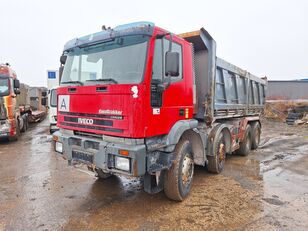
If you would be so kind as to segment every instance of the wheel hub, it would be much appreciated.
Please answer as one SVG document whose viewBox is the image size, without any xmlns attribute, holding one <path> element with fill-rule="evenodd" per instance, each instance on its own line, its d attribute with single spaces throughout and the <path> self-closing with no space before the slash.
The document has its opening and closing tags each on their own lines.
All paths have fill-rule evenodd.
<svg viewBox="0 0 308 231">
<path fill-rule="evenodd" d="M 191 158 L 189 154 L 186 154 L 183 161 L 182 172 L 182 179 L 183 185 L 187 186 L 191 181 L 192 180 L 194 165 L 193 159 Z"/>
<path fill-rule="evenodd" d="M 220 162 L 224 160 L 225 158 L 225 147 L 224 143 L 221 143 L 219 146 L 219 158 Z"/>
</svg>

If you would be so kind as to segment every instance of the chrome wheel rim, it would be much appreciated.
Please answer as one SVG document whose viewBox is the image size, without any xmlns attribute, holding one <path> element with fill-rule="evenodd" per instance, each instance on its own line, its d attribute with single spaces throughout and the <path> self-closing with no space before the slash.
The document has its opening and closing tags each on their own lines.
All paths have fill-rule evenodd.
<svg viewBox="0 0 308 231">
<path fill-rule="evenodd" d="M 184 157 L 182 167 L 182 182 L 185 187 L 187 187 L 191 182 L 193 177 L 194 165 L 193 159 L 192 159 L 190 154 L 186 153 Z"/>
</svg>

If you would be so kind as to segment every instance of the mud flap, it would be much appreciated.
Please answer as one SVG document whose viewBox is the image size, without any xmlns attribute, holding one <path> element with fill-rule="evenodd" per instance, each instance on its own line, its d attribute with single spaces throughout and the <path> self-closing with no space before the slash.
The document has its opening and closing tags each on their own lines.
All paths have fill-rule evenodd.
<svg viewBox="0 0 308 231">
<path fill-rule="evenodd" d="M 154 194 L 159 192 L 163 190 L 164 183 L 164 179 L 166 174 L 166 170 L 161 170 L 157 180 L 157 175 L 151 175 L 148 173 L 147 172 L 144 176 L 144 191 L 150 194 Z"/>
</svg>

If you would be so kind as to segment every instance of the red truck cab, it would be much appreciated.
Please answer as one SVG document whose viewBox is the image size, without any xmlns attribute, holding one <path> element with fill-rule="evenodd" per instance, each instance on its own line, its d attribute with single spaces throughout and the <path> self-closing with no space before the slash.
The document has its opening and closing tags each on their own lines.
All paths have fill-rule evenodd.
<svg viewBox="0 0 308 231">
<path fill-rule="evenodd" d="M 171 83 L 164 95 L 164 103 L 159 94 L 155 95 L 153 88 L 157 87 L 154 81 L 162 83 L 162 46 L 166 52 L 169 48 L 169 34 L 161 39 L 155 39 L 158 34 L 163 35 L 169 33 L 159 28 L 145 24 L 135 25 L 136 30 L 144 30 L 147 34 L 128 35 L 113 39 L 103 47 L 90 49 L 88 47 L 82 48 L 71 48 L 75 51 L 68 51 L 66 63 L 61 82 L 62 86 L 58 90 L 59 97 L 58 118 L 60 127 L 70 129 L 78 126 L 78 131 L 92 133 L 100 135 L 108 135 L 131 138 L 143 138 L 167 134 L 175 123 L 180 120 L 193 118 L 193 87 L 191 73 L 192 65 L 190 49 L 191 45 L 186 41 L 178 37 L 173 37 L 173 48 L 180 52 L 180 73 L 176 78 L 172 78 Z M 105 56 L 98 60 L 98 54 Z M 119 52 L 113 53 L 116 48 Z M 95 118 L 89 120 L 94 114 Z M 78 69 L 80 64 L 82 71 Z M 81 84 L 73 81 L 83 82 Z M 117 47 L 112 50 L 112 46 Z M 181 60 L 191 60 L 184 62 Z"/>
</svg>

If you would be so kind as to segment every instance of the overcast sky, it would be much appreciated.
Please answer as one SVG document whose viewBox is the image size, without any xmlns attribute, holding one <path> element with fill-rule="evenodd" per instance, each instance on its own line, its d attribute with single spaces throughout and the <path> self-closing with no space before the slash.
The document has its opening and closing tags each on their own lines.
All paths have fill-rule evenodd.
<svg viewBox="0 0 308 231">
<path fill-rule="evenodd" d="M 138 21 L 152 21 L 157 25 L 174 33 L 179 33 L 191 31 L 204 27 L 213 37 L 217 43 L 217 56 L 226 60 L 258 76 L 266 76 L 270 79 L 286 79 L 308 78 L 308 0 L 230 0 L 170 1 L 122 0 L 106 1 L 100 0 L 76 1 L 70 0 L 0 0 L 1 5 L 0 22 L 0 63 L 9 62 L 16 71 L 21 81 L 34 86 L 46 86 L 47 69 L 57 69 L 64 44 L 70 39 L 99 31 L 103 24 L 113 27 L 122 24 Z"/>
</svg>

